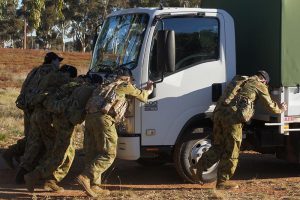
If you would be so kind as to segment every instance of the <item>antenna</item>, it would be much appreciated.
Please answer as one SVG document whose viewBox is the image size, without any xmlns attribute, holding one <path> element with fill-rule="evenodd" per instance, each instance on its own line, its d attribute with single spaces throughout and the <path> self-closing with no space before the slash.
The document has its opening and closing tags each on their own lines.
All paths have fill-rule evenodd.
<svg viewBox="0 0 300 200">
<path fill-rule="evenodd" d="M 159 7 L 160 10 L 163 10 L 164 8 L 164 6 L 165 0 L 160 0 Z"/>
<path fill-rule="evenodd" d="M 189 7 L 189 1 L 185 0 L 184 0 L 183 5 L 183 7 Z"/>
</svg>

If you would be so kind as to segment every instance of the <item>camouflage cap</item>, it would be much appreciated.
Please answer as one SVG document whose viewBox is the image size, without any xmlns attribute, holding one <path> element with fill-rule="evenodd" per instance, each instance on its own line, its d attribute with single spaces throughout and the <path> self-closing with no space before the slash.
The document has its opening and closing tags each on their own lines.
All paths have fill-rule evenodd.
<svg viewBox="0 0 300 200">
<path fill-rule="evenodd" d="M 46 54 L 44 59 L 44 63 L 47 64 L 49 64 L 53 61 L 51 60 L 59 59 L 60 63 L 63 59 L 63 58 L 59 56 L 55 53 L 54 52 L 50 52 Z"/>
<path fill-rule="evenodd" d="M 61 72 L 65 73 L 69 73 L 70 77 L 73 78 L 77 77 L 77 71 L 76 67 L 73 67 L 75 66 L 64 64 L 66 65 L 63 65 L 60 69 Z"/>
<path fill-rule="evenodd" d="M 266 81 L 267 85 L 268 84 L 270 80 L 270 76 L 269 75 L 265 70 L 261 70 L 257 72 L 257 74 L 262 76 Z"/>
</svg>

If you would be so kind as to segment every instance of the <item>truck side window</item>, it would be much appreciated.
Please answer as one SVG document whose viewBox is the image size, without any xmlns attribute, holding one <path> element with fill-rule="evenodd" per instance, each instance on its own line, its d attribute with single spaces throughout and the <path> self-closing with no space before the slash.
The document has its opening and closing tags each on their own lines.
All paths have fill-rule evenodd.
<svg viewBox="0 0 300 200">
<path fill-rule="evenodd" d="M 179 17 L 167 18 L 163 19 L 163 25 L 165 30 L 175 30 L 176 46 L 176 72 L 196 65 L 202 63 L 217 60 L 219 59 L 219 22 L 217 18 L 209 18 L 191 17 L 193 16 L 185 17 Z M 156 51 L 156 39 L 154 35 L 152 43 L 150 62 L 150 78 L 154 79 L 159 77 L 155 77 L 156 61 L 156 53 L 152 51 Z M 161 29 L 161 23 L 158 23 L 156 29 Z"/>
</svg>

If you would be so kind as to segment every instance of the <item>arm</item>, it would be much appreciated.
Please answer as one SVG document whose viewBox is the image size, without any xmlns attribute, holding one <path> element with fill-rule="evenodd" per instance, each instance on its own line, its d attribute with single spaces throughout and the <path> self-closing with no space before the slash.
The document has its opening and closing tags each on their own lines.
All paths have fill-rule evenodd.
<svg viewBox="0 0 300 200">
<path fill-rule="evenodd" d="M 279 114 L 285 111 L 286 109 L 286 107 L 284 103 L 280 105 L 271 99 L 268 89 L 268 87 L 264 84 L 260 84 L 258 85 L 257 86 L 257 91 L 259 99 L 261 100 L 263 104 L 267 107 L 270 112 L 277 114 Z"/>
<path fill-rule="evenodd" d="M 145 89 L 139 89 L 135 87 L 135 86 L 130 83 L 123 83 L 118 87 L 118 91 L 125 94 L 125 95 L 129 95 L 134 97 L 141 101 L 146 103 L 148 99 L 149 94 L 151 94 L 153 87 L 149 86 L 151 83 L 148 84 Z"/>
</svg>

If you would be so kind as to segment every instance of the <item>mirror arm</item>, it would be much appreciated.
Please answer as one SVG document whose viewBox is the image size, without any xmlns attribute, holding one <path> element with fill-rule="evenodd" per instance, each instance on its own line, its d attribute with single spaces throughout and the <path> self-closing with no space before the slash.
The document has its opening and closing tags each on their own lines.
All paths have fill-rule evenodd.
<svg viewBox="0 0 300 200">
<path fill-rule="evenodd" d="M 163 82 L 164 78 L 164 71 L 163 73 L 162 71 L 160 80 L 154 81 L 155 84 Z"/>
</svg>

